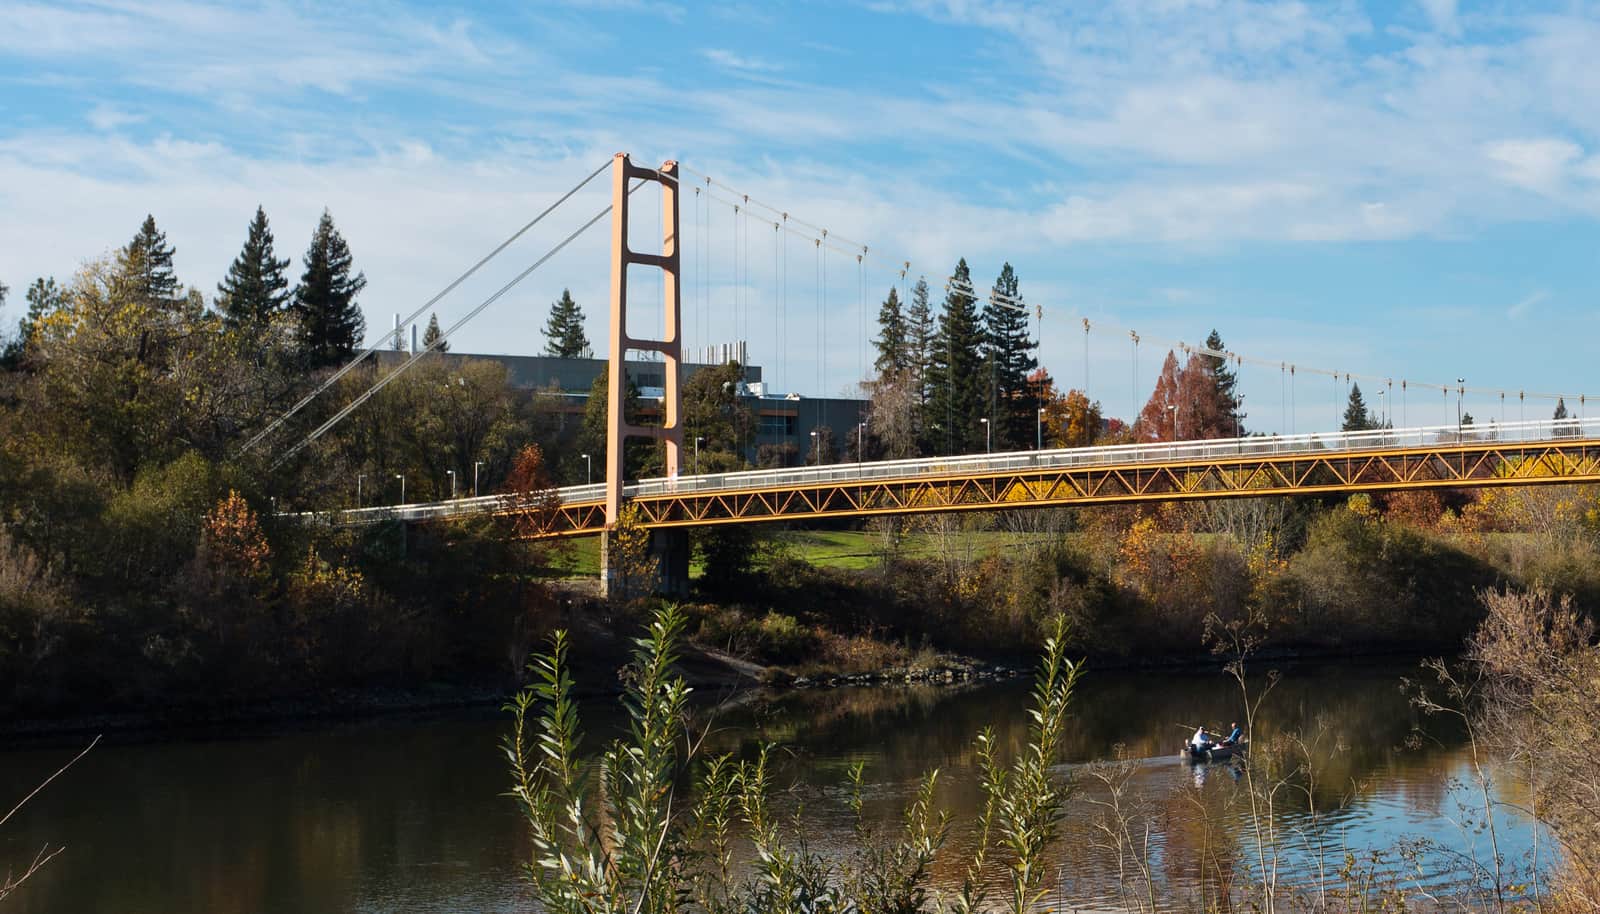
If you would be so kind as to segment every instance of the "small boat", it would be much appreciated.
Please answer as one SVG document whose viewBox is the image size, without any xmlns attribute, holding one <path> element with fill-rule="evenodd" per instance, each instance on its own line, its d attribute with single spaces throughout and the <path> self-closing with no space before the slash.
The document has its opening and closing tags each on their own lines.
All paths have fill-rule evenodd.
<svg viewBox="0 0 1600 914">
<path fill-rule="evenodd" d="M 1247 741 L 1232 745 L 1210 744 L 1203 748 L 1198 748 L 1188 743 L 1183 744 L 1179 753 L 1180 758 L 1193 763 L 1227 760 L 1238 754 L 1242 754 L 1247 748 L 1248 742 Z"/>
</svg>

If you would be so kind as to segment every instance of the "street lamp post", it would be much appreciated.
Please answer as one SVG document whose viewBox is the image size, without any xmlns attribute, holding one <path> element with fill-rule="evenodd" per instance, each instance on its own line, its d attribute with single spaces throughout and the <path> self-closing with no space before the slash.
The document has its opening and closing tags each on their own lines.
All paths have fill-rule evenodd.
<svg viewBox="0 0 1600 914">
<path fill-rule="evenodd" d="M 1457 377 L 1456 381 L 1458 385 L 1457 418 L 1458 446 L 1461 442 L 1463 437 L 1462 430 L 1462 400 L 1464 393 L 1464 387 L 1465 379 Z"/>
<path fill-rule="evenodd" d="M 405 505 L 405 476 L 402 474 L 395 474 L 395 476 L 400 482 L 400 504 Z"/>
<path fill-rule="evenodd" d="M 455 470 L 450 469 L 446 471 L 450 481 L 450 498 L 455 499 L 457 495 L 457 475 Z"/>
<path fill-rule="evenodd" d="M 473 496 L 476 498 L 479 494 L 479 470 L 485 461 L 474 461 Z"/>
<path fill-rule="evenodd" d="M 694 438 L 694 475 L 699 476 L 699 467 L 698 462 L 700 445 L 704 440 L 703 436 L 698 436 Z"/>
<path fill-rule="evenodd" d="M 864 461 L 864 431 L 866 427 L 866 421 L 858 422 L 858 439 L 857 462 L 858 464 Z"/>
<path fill-rule="evenodd" d="M 986 446 L 986 454 L 992 453 L 992 444 L 991 423 L 989 417 L 984 417 L 979 420 L 983 425 L 985 430 Z"/>
<path fill-rule="evenodd" d="M 1173 442 L 1176 443 L 1179 437 L 1178 432 L 1178 404 L 1171 404 L 1168 408 L 1172 413 Z"/>
<path fill-rule="evenodd" d="M 1043 407 L 1039 407 L 1036 411 L 1036 450 L 1042 451 L 1042 418 L 1045 411 Z"/>
<path fill-rule="evenodd" d="M 814 465 L 820 466 L 820 438 L 817 430 L 811 430 L 809 434 L 813 441 L 814 445 Z"/>
<path fill-rule="evenodd" d="M 591 455 L 587 453 L 584 453 L 580 455 L 586 462 L 586 484 L 592 484 L 592 462 Z"/>
<path fill-rule="evenodd" d="M 365 474 L 358 474 L 357 481 L 357 507 L 359 508 L 363 506 L 363 497 L 362 493 L 363 489 L 363 483 Z"/>
</svg>

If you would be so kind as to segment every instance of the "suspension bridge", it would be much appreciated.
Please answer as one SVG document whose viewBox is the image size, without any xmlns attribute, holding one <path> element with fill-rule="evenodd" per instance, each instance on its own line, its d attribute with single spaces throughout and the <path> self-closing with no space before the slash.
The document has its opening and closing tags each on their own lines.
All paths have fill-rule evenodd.
<svg viewBox="0 0 1600 914">
<path fill-rule="evenodd" d="M 626 501 L 639 506 L 647 525 L 664 530 L 701 526 L 1017 508 L 1393 490 L 1600 482 L 1600 419 L 1582 416 L 1588 396 L 1439 384 L 1335 371 L 1173 342 L 1173 349 L 1279 373 L 1287 434 L 848 463 L 708 474 L 683 474 L 684 250 L 680 208 L 690 186 L 698 249 L 690 261 L 699 279 L 692 292 L 702 340 L 720 323 L 744 333 L 750 324 L 750 225 L 775 232 L 771 301 L 779 311 L 771 329 L 777 357 L 801 350 L 787 324 L 789 238 L 796 235 L 814 253 L 819 391 L 828 381 L 827 264 L 842 257 L 856 272 L 856 384 L 867 381 L 867 263 L 903 286 L 912 267 L 703 176 L 687 180 L 677 162 L 646 169 L 619 152 L 405 319 L 413 321 L 609 170 L 611 202 L 414 354 L 278 456 L 279 463 L 296 455 L 601 221 L 610 220 L 610 301 L 607 340 L 609 409 L 603 483 L 560 488 L 543 499 L 533 537 L 604 534 Z M 1295 385 L 1310 375 L 1369 385 L 1404 417 L 1408 397 L 1456 396 L 1456 423 L 1350 432 L 1293 433 Z M 529 513 L 517 497 L 489 496 L 319 514 L 338 523 L 424 522 L 484 514 Z M 629 353 L 651 353 L 664 368 L 660 425 L 636 425 L 623 416 Z M 712 207 L 731 209 L 734 294 L 725 307 L 713 307 L 709 290 Z M 643 252 L 632 247 L 634 195 L 649 184 L 660 189 L 660 248 Z M 659 478 L 630 481 L 624 475 L 624 443 L 631 437 L 663 442 L 666 472 Z M 659 312 L 630 326 L 630 266 L 660 272 Z M 244 446 L 254 449 L 382 345 L 382 341 L 349 362 Z M 1463 425 L 1459 403 L 1469 394 L 1499 402 L 1500 417 L 1485 424 Z M 1530 400 L 1538 412 L 1569 399 L 1579 409 L 1576 418 L 1526 419 Z M 1130 341 L 1135 396 L 1140 334 L 1116 327 Z M 1023 301 L 996 291 L 989 298 L 997 305 L 1026 311 Z M 1084 318 L 1085 389 L 1091 322 Z M 1505 414 L 1509 402 L 1519 411 L 1514 422 Z M 955 291 L 978 296 L 969 285 Z"/>
<path fill-rule="evenodd" d="M 774 521 L 1236 497 L 1600 481 L 1600 419 L 1568 419 L 1460 429 L 1455 426 L 1143 444 L 855 463 L 642 480 L 622 487 L 623 498 L 641 507 L 647 525 L 666 528 Z M 606 529 L 606 484 L 560 487 L 540 511 L 538 535 L 567 536 L 600 534 Z M 359 509 L 339 513 L 345 523 L 420 522 L 486 514 L 527 514 L 515 497 L 488 496 L 422 504 Z"/>
</svg>

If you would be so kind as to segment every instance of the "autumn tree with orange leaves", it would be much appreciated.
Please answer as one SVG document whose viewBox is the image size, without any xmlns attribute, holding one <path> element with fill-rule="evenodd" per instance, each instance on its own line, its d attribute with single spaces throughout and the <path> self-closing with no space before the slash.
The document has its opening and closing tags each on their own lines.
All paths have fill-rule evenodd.
<svg viewBox="0 0 1600 914">
<path fill-rule="evenodd" d="M 514 535 L 520 539 L 528 539 L 542 535 L 552 530 L 558 517 L 561 501 L 554 479 L 545 460 L 542 449 L 536 444 L 528 444 L 521 449 L 501 487 L 501 507 L 512 523 Z"/>
<path fill-rule="evenodd" d="M 1137 440 L 1148 442 L 1199 440 L 1232 437 L 1236 434 L 1237 422 L 1233 413 L 1222 404 L 1212 359 L 1195 352 L 1190 354 L 1185 364 L 1180 368 L 1176 353 L 1169 349 L 1152 395 L 1140 413 L 1135 427 Z"/>
<path fill-rule="evenodd" d="M 1101 433 L 1103 418 L 1099 401 L 1091 401 L 1082 390 L 1072 389 L 1062 393 L 1055 388 L 1054 380 L 1041 368 L 1028 377 L 1031 388 L 1036 391 L 1043 411 L 1042 415 L 1043 443 L 1045 447 L 1086 447 L 1095 444 Z"/>
</svg>

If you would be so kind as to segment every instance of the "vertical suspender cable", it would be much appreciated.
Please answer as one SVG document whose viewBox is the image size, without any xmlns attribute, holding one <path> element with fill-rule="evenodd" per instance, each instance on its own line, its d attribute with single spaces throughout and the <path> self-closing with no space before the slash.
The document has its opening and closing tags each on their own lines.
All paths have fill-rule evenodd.
<svg viewBox="0 0 1600 914">
<path fill-rule="evenodd" d="M 1089 396 L 1090 377 L 1089 356 L 1089 343 L 1090 323 L 1087 318 L 1082 319 L 1084 334 L 1084 394 L 1086 401 Z"/>
<path fill-rule="evenodd" d="M 698 306 L 700 299 L 702 281 L 699 268 L 700 219 L 701 192 L 699 188 L 694 187 L 693 210 L 694 246 L 690 248 L 694 282 L 691 298 L 696 313 L 692 316 L 689 324 L 697 339 L 698 335 Z M 685 356 L 684 361 L 694 361 L 691 357 L 693 350 L 687 338 L 682 341 Z"/>
<path fill-rule="evenodd" d="M 858 386 L 866 382 L 865 365 L 866 330 L 865 309 L 865 288 L 863 259 L 867 249 L 863 246 L 863 253 L 857 255 L 858 275 Z"/>
<path fill-rule="evenodd" d="M 732 207 L 732 217 L 731 222 L 733 259 L 731 265 L 731 281 L 733 292 L 733 311 L 731 323 L 733 340 L 736 355 L 737 345 L 742 337 L 740 331 L 743 291 L 739 275 L 739 241 L 740 207 L 736 203 Z"/>
<path fill-rule="evenodd" d="M 782 291 L 780 308 L 781 312 L 780 321 L 780 362 L 786 392 L 792 392 L 794 387 L 787 373 L 787 298 L 788 294 L 787 273 L 787 232 L 779 230 L 782 271 Z M 787 220 L 786 213 L 782 219 Z"/>
<path fill-rule="evenodd" d="M 817 388 L 814 397 L 820 397 L 823 387 L 825 352 L 823 345 L 825 335 L 824 322 L 822 318 L 822 304 L 823 300 L 822 287 L 822 255 L 820 239 L 813 239 L 815 252 L 814 267 L 814 288 L 815 310 L 817 317 Z"/>
<path fill-rule="evenodd" d="M 772 278 L 773 287 L 772 300 L 773 335 L 774 347 L 774 359 L 782 346 L 780 317 L 781 313 L 780 274 L 780 245 L 782 241 L 781 227 L 779 223 L 774 223 L 773 273 Z"/>
<path fill-rule="evenodd" d="M 826 311 L 827 305 L 827 249 L 822 243 L 826 240 L 826 230 L 823 230 L 822 237 L 818 240 L 821 278 L 819 289 L 820 340 L 821 360 L 819 364 L 819 398 L 826 395 L 826 362 L 828 350 Z M 820 413 L 821 405 L 819 401 L 819 422 L 821 417 Z"/>
<path fill-rule="evenodd" d="M 706 362 L 715 362 L 715 355 L 711 352 L 718 345 L 714 338 L 717 323 L 712 317 L 715 307 L 715 299 L 710 292 L 710 283 L 715 282 L 710 271 L 710 250 L 715 233 L 712 229 L 712 205 L 710 205 L 710 187 L 706 187 L 706 279 L 707 287 L 706 296 L 706 354 L 711 356 Z"/>
<path fill-rule="evenodd" d="M 749 223 L 749 209 L 746 196 L 746 205 L 742 206 L 740 212 L 740 238 L 739 245 L 741 252 L 740 270 L 741 280 L 741 298 L 742 302 L 740 332 L 741 342 L 747 344 L 749 339 L 752 307 L 751 297 L 753 291 L 749 282 L 750 273 L 748 227 Z"/>
<path fill-rule="evenodd" d="M 1280 362 L 1280 434 L 1286 434 L 1288 429 L 1287 404 L 1287 364 Z"/>
<path fill-rule="evenodd" d="M 1137 421 L 1139 411 L 1137 386 L 1139 337 L 1136 331 L 1130 331 L 1131 347 L 1130 392 L 1130 410 L 1128 415 L 1132 417 L 1131 421 Z"/>
</svg>

